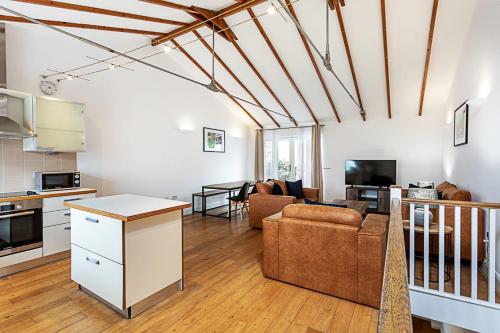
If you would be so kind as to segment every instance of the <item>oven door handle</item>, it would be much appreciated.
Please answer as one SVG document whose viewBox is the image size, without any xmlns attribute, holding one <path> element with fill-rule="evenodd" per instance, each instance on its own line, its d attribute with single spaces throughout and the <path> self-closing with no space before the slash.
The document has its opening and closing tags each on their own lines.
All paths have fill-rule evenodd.
<svg viewBox="0 0 500 333">
<path fill-rule="evenodd" d="M 34 211 L 28 211 L 24 212 L 17 213 L 5 215 L 0 215 L 0 219 L 2 219 L 16 217 L 31 215 L 35 214 L 34 213 Z"/>
</svg>

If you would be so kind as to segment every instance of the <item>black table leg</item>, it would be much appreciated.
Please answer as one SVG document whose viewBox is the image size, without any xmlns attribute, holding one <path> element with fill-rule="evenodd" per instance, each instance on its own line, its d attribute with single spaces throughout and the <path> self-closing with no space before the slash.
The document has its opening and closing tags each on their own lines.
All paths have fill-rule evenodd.
<svg viewBox="0 0 500 333">
<path fill-rule="evenodd" d="M 228 217 L 229 221 L 231 221 L 232 207 L 230 198 L 231 198 L 232 191 L 230 189 L 228 192 L 229 197 L 228 195 L 229 206 L 228 209 L 229 212 Z"/>
<path fill-rule="evenodd" d="M 195 211 L 195 197 L 193 193 L 192 198 L 192 215 L 194 215 Z"/>
<path fill-rule="evenodd" d="M 206 198 L 204 194 L 205 189 L 202 185 L 202 216 L 206 216 Z"/>
</svg>

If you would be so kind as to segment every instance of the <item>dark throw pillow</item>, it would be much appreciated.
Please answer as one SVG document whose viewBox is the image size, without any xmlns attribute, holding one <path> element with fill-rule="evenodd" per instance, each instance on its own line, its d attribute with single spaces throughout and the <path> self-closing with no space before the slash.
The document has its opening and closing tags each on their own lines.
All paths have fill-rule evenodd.
<svg viewBox="0 0 500 333">
<path fill-rule="evenodd" d="M 347 205 L 338 204 L 332 203 L 323 203 L 312 200 L 310 200 L 306 198 L 305 200 L 304 198 L 304 203 L 308 205 L 315 205 L 328 206 L 342 208 L 348 208 Z"/>
<path fill-rule="evenodd" d="M 433 186 L 432 185 L 424 186 L 420 186 L 413 184 L 410 183 L 409 186 L 409 188 L 416 188 L 429 189 L 433 189 Z"/>
<path fill-rule="evenodd" d="M 305 197 L 303 189 L 302 180 L 299 180 L 294 182 L 286 181 L 286 185 L 288 193 L 288 195 L 296 197 L 297 199 L 301 199 Z"/>
<path fill-rule="evenodd" d="M 274 183 L 272 190 L 272 195 L 282 195 L 284 194 L 282 188 L 276 183 Z"/>
</svg>

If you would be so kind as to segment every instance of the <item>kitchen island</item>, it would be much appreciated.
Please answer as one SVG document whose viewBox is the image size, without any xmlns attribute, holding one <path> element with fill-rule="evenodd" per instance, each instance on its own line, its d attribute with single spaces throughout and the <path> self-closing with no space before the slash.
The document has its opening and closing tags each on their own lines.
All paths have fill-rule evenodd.
<svg viewBox="0 0 500 333">
<path fill-rule="evenodd" d="M 191 207 L 190 203 L 135 195 L 123 194 L 69 202 L 64 204 L 71 209 L 71 277 L 79 286 L 81 290 L 94 296 L 128 318 L 132 318 L 179 290 L 183 290 L 183 252 L 182 217 L 183 209 Z"/>
</svg>

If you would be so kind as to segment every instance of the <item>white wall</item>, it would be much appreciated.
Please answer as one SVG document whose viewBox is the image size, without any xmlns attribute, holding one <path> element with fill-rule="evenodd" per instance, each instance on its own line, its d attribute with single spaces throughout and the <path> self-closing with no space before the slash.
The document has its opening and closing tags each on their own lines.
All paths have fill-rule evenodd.
<svg viewBox="0 0 500 333">
<path fill-rule="evenodd" d="M 76 80 L 61 82 L 57 98 L 80 101 L 87 104 L 87 152 L 78 154 L 78 167 L 83 174 L 83 185 L 97 188 L 102 195 L 126 192 L 158 196 L 177 194 L 182 199 L 191 201 L 190 194 L 201 190 L 201 185 L 220 182 L 246 179 L 248 175 L 248 139 L 250 134 L 248 119 L 222 95 L 215 96 L 206 89 L 139 65 L 133 64 L 134 72 L 118 69 L 89 77 L 91 82 Z M 7 52 L 9 88 L 38 94 L 39 74 L 47 73 L 46 68 L 62 70 L 90 62 L 85 56 L 103 58 L 110 55 L 79 42 L 37 26 L 7 24 Z M 81 31 L 75 30 L 85 36 L 119 49 L 126 50 L 146 42 L 146 37 L 112 33 Z M 177 51 L 148 60 L 168 69 L 201 79 L 198 71 Z M 202 152 L 202 126 L 226 130 L 226 154 Z M 194 130 L 188 134 L 180 133 L 178 127 L 188 127 Z M 148 48 L 149 53 L 155 50 Z"/>
<path fill-rule="evenodd" d="M 447 120 L 449 124 L 445 132 L 443 168 L 445 178 L 472 192 L 473 200 L 477 201 L 500 202 L 500 129 L 500 41 L 499 37 L 500 29 L 500 1 L 480 1 L 477 5 L 462 55 L 458 72 L 449 98 Z M 466 99 L 472 100 L 469 110 L 469 144 L 453 148 L 453 133 L 452 118 L 453 110 Z M 497 273 L 500 266 L 500 247 L 497 247 Z M 500 232 L 497 236 L 497 245 L 500 240 Z"/>
<path fill-rule="evenodd" d="M 440 182 L 442 178 L 442 120 L 435 116 L 427 116 L 421 117 L 415 116 L 411 118 L 403 119 L 397 117 L 391 120 L 382 118 L 368 121 L 363 123 L 357 120 L 343 122 L 339 124 L 332 122 L 327 123 L 323 129 L 324 141 L 324 182 L 326 199 L 332 199 L 345 198 L 345 173 L 344 168 L 345 160 L 352 159 L 388 159 L 397 161 L 397 182 L 404 186 L 422 180 L 428 180 Z"/>
</svg>

